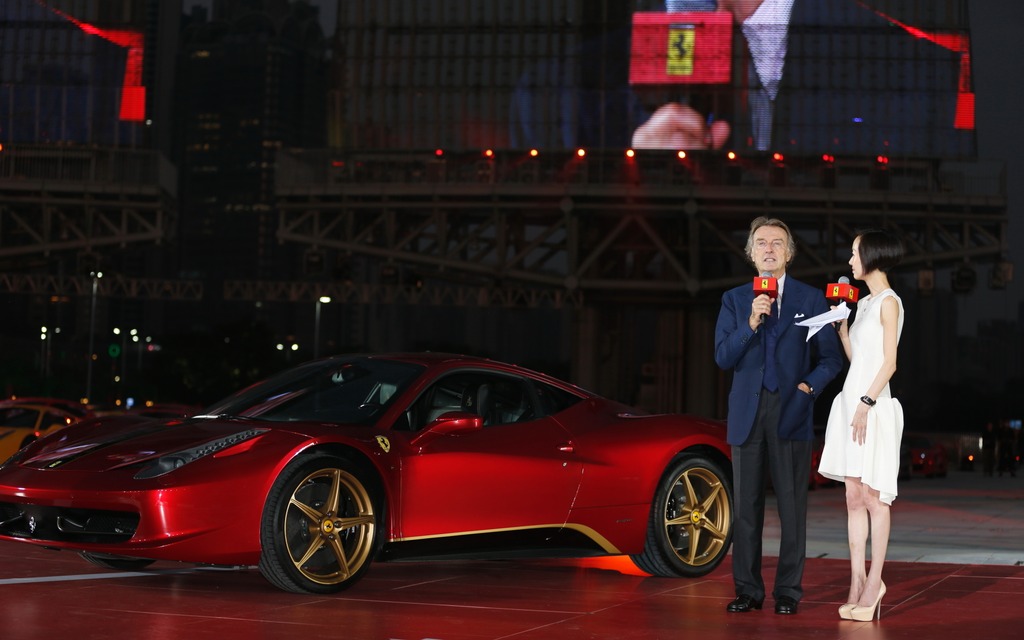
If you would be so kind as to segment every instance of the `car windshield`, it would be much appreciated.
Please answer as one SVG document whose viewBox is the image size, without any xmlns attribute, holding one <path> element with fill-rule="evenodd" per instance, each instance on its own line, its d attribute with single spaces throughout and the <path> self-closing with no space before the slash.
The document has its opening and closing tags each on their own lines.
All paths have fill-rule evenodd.
<svg viewBox="0 0 1024 640">
<path fill-rule="evenodd" d="M 37 410 L 20 407 L 11 407 L 0 410 L 0 426 L 13 427 L 31 427 L 35 426 L 37 417 L 39 412 Z"/>
<path fill-rule="evenodd" d="M 424 367 L 409 363 L 363 357 L 319 360 L 295 367 L 238 392 L 204 410 L 203 415 L 225 415 L 257 418 L 274 421 L 309 421 L 354 424 L 371 424 L 388 405 L 414 380 L 422 373 Z"/>
</svg>

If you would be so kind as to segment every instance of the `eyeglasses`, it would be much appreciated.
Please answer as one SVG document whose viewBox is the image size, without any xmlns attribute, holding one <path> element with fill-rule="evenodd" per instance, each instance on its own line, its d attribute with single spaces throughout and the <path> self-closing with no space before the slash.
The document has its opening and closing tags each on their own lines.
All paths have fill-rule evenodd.
<svg viewBox="0 0 1024 640">
<path fill-rule="evenodd" d="M 754 245 L 757 250 L 762 251 L 766 250 L 769 246 L 776 251 L 781 251 L 788 245 L 785 241 L 777 239 L 770 242 L 766 240 L 759 240 L 755 241 Z"/>
</svg>

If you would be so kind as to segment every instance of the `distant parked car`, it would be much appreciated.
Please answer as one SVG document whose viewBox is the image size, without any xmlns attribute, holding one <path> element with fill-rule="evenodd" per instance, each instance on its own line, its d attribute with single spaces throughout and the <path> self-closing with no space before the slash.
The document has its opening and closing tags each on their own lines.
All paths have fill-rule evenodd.
<svg viewBox="0 0 1024 640">
<path fill-rule="evenodd" d="M 82 420 L 94 417 L 93 411 L 84 405 L 77 401 L 50 397 L 11 397 L 0 400 L 0 409 L 21 405 L 41 405 L 55 408 L 72 415 L 78 420 Z"/>
<path fill-rule="evenodd" d="M 945 477 L 948 472 L 948 455 L 944 446 L 925 436 L 917 435 L 905 436 L 904 440 L 910 449 L 913 473 L 927 477 Z"/>
<path fill-rule="evenodd" d="M 79 416 L 56 406 L 29 403 L 19 404 L 4 403 L 0 408 L 0 464 L 24 446 L 45 435 L 63 428 L 79 420 Z"/>
</svg>

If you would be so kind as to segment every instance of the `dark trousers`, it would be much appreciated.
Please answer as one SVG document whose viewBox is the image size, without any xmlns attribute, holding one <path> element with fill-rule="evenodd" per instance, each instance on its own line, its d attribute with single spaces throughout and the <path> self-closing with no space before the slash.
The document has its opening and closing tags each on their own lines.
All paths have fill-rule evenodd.
<svg viewBox="0 0 1024 640">
<path fill-rule="evenodd" d="M 770 472 L 781 525 L 781 541 L 773 597 L 789 596 L 798 601 L 802 598 L 802 580 L 806 551 L 806 516 L 812 442 L 780 439 L 777 434 L 780 409 L 779 394 L 762 390 L 758 409 L 750 436 L 744 444 L 732 447 L 734 473 L 735 517 L 732 552 L 733 577 L 737 595 L 746 594 L 758 600 L 765 599 L 765 587 L 761 572 L 766 483 L 766 472 Z"/>
</svg>

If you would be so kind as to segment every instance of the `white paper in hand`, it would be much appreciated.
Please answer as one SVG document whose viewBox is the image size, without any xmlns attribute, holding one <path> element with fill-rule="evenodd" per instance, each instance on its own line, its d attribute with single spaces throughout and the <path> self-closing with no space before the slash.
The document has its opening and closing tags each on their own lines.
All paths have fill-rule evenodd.
<svg viewBox="0 0 1024 640">
<path fill-rule="evenodd" d="M 848 318 L 851 311 L 844 300 L 833 309 L 827 312 L 799 322 L 795 323 L 798 326 L 805 326 L 809 328 L 806 340 L 808 340 L 824 326 Z"/>
</svg>

